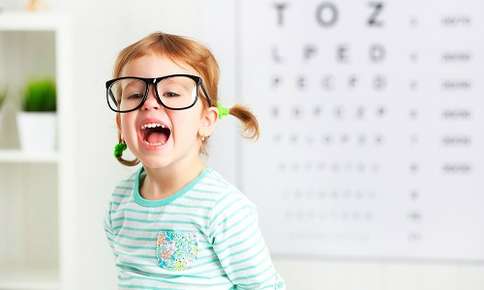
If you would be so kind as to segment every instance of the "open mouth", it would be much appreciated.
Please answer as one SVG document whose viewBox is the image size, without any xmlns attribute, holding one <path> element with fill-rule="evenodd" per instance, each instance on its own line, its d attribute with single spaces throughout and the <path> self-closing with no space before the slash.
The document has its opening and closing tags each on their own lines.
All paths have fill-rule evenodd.
<svg viewBox="0 0 484 290">
<path fill-rule="evenodd" d="M 143 137 L 143 141 L 149 145 L 154 146 L 160 146 L 165 144 L 169 138 L 171 133 L 171 131 L 169 128 L 162 124 L 156 123 L 146 123 L 148 124 L 144 124 L 141 128 L 142 135 Z"/>
</svg>

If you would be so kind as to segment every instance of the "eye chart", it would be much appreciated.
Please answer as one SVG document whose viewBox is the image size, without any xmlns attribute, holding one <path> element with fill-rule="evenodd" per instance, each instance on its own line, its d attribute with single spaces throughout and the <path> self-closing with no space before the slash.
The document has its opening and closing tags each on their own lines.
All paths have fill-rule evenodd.
<svg viewBox="0 0 484 290">
<path fill-rule="evenodd" d="M 261 122 L 262 135 L 257 143 L 241 141 L 242 190 L 257 204 L 263 233 L 274 255 L 347 258 L 439 260 L 456 261 L 484 261 L 484 57 L 484 2 L 480 0 L 400 1 L 295 1 L 244 0 L 238 2 L 240 62 L 240 87 L 241 101 L 253 109 Z"/>
</svg>

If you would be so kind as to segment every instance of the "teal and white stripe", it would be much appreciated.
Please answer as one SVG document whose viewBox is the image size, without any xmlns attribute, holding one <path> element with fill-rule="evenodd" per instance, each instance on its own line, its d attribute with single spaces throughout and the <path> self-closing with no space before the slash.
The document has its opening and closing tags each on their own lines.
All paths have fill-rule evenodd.
<svg viewBox="0 0 484 290">
<path fill-rule="evenodd" d="M 144 199 L 139 192 L 139 184 L 146 174 L 141 166 L 130 178 L 121 182 L 114 190 L 105 221 L 105 230 L 110 245 L 114 252 L 118 274 L 119 289 L 285 289 L 285 283 L 273 266 L 271 259 L 258 225 L 258 217 L 255 205 L 233 185 L 228 182 L 212 168 L 205 168 L 200 175 L 173 195 L 165 199 L 153 201 Z M 195 233 L 198 237 L 198 253 L 191 266 L 181 271 L 170 270 L 159 266 L 157 255 L 157 235 L 163 231 L 186 232 Z"/>
</svg>

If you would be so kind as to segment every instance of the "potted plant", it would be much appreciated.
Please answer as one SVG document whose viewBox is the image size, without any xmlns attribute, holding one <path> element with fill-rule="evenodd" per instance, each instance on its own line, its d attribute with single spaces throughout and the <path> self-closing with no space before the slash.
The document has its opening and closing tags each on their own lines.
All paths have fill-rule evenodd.
<svg viewBox="0 0 484 290">
<path fill-rule="evenodd" d="M 56 118 L 56 88 L 55 81 L 51 79 L 42 79 L 38 80 L 30 80 L 25 87 L 22 100 L 22 111 L 17 115 L 17 119 L 21 148 L 26 151 L 41 151 L 43 152 L 56 150 L 56 129 L 57 125 Z"/>
</svg>

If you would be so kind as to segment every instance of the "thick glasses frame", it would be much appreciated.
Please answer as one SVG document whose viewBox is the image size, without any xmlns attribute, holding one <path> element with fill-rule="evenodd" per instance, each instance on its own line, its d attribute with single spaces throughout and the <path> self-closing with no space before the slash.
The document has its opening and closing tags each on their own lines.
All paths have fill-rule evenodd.
<svg viewBox="0 0 484 290">
<path fill-rule="evenodd" d="M 190 108 L 195 105 L 199 97 L 198 93 L 200 88 L 206 98 L 209 107 L 211 107 L 211 103 L 210 98 L 203 84 L 201 77 L 195 75 L 187 74 L 172 74 L 164 76 L 153 78 L 132 77 L 130 76 L 122 77 L 113 79 L 106 82 L 106 99 L 109 107 L 112 111 L 120 113 L 125 113 L 137 110 L 144 104 L 147 99 L 150 84 L 154 85 L 155 90 L 155 95 L 158 103 L 164 107 L 171 110 L 182 110 Z M 197 95 L 193 103 L 187 107 L 179 108 L 173 108 L 168 106 L 163 103 L 158 93 L 157 84 L 161 81 L 168 78 L 178 76 L 187 77 L 195 81 L 197 87 L 196 91 Z M 112 107 L 109 101 L 110 98 L 116 105 L 118 103 L 115 98 L 112 94 L 111 89 L 112 85 L 117 81 L 123 79 L 136 79 L 144 81 L 146 85 L 146 88 L 142 100 L 138 106 L 132 109 L 128 110 L 121 110 Z"/>
</svg>

